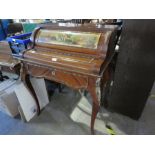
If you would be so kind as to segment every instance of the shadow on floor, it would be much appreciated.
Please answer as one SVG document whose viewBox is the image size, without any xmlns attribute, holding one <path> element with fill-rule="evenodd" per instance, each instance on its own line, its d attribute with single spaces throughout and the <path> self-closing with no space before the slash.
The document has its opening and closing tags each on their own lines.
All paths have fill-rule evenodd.
<svg viewBox="0 0 155 155">
<path fill-rule="evenodd" d="M 0 112 L 0 135 L 16 135 L 18 134 L 23 135 L 90 135 L 90 130 L 89 125 L 90 121 L 85 123 L 83 115 L 80 113 L 75 116 L 78 121 L 74 121 L 70 117 L 77 107 L 81 98 L 81 96 L 78 92 L 65 87 L 62 93 L 55 92 L 51 98 L 51 102 L 47 105 L 45 109 L 43 109 L 40 115 L 33 118 L 30 122 L 26 123 L 22 122 L 19 117 L 14 119 Z M 135 121 L 125 116 L 120 115 L 115 113 L 111 113 L 103 109 L 103 113 L 101 114 L 105 120 L 102 120 L 103 132 L 97 132 L 97 134 L 107 134 L 107 130 L 104 126 L 106 121 L 111 125 L 117 134 L 155 134 L 155 97 L 150 97 L 147 103 L 143 113 L 139 121 Z M 91 108 L 91 99 L 88 93 L 87 97 L 89 106 Z M 154 85 L 151 95 L 155 94 L 155 87 Z M 87 113 L 84 111 L 85 115 Z"/>
</svg>

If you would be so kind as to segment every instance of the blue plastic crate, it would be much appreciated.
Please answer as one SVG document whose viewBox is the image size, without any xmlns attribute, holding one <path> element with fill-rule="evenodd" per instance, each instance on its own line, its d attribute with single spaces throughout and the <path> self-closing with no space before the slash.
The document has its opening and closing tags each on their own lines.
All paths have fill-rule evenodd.
<svg viewBox="0 0 155 155">
<path fill-rule="evenodd" d="M 31 40 L 30 42 L 30 37 L 32 33 L 25 33 L 27 34 L 22 34 L 14 36 L 8 37 L 7 40 L 9 44 L 12 51 L 12 55 L 21 57 L 22 56 L 22 52 L 30 47 Z"/>
</svg>

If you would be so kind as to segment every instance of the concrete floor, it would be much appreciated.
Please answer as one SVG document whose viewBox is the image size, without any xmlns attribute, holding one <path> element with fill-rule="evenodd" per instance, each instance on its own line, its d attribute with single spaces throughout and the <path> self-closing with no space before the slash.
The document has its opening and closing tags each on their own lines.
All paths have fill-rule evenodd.
<svg viewBox="0 0 155 155">
<path fill-rule="evenodd" d="M 91 113 L 91 101 L 88 93 L 88 100 L 81 98 L 81 95 L 77 92 L 65 87 L 62 93 L 55 92 L 51 98 L 51 103 L 48 104 L 45 109 L 43 109 L 40 115 L 33 118 L 30 122 L 26 123 L 22 122 L 19 116 L 15 119 L 8 116 L 0 111 L 0 134 L 7 135 L 15 135 L 19 134 L 24 135 L 49 135 L 47 134 L 56 135 L 89 135 L 90 133 L 89 125 L 90 115 L 86 116 L 86 109 L 80 111 L 77 109 L 80 105 L 82 108 L 84 104 L 90 104 L 86 107 Z M 108 111 L 103 110 L 103 113 L 100 113 L 98 117 L 100 120 L 96 124 L 96 129 L 101 129 L 96 132 L 96 134 L 108 134 L 104 124 L 105 121 L 108 122 L 115 131 L 116 134 L 155 134 L 155 84 L 148 100 L 145 108 L 141 117 L 138 122 L 127 117 L 123 116 L 119 114 L 107 112 Z M 104 121 L 99 117 L 102 115 L 104 116 Z"/>
</svg>

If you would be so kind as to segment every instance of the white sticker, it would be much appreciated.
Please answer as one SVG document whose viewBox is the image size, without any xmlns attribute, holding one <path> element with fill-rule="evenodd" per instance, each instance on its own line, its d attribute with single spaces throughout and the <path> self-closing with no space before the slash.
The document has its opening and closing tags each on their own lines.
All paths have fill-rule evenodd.
<svg viewBox="0 0 155 155">
<path fill-rule="evenodd" d="M 57 61 L 57 58 L 52 58 L 52 61 Z"/>
</svg>

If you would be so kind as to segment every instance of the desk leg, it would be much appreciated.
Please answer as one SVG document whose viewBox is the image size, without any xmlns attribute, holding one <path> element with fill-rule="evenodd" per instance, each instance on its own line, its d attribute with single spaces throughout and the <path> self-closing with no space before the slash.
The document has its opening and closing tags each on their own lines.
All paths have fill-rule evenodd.
<svg viewBox="0 0 155 155">
<path fill-rule="evenodd" d="M 23 76 L 22 74 L 22 81 L 23 81 L 25 85 L 31 93 L 34 98 L 36 102 L 37 108 L 37 113 L 39 116 L 40 112 L 40 107 L 38 99 L 36 94 L 34 90 L 30 80 L 30 76 L 28 74 L 24 74 Z"/>
<path fill-rule="evenodd" d="M 95 120 L 98 112 L 99 112 L 100 104 L 100 100 L 99 102 L 98 97 L 96 93 L 96 88 L 90 88 L 89 91 L 93 100 L 92 110 L 91 121 L 91 134 L 95 134 L 94 129 Z"/>
</svg>

